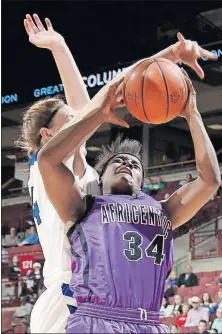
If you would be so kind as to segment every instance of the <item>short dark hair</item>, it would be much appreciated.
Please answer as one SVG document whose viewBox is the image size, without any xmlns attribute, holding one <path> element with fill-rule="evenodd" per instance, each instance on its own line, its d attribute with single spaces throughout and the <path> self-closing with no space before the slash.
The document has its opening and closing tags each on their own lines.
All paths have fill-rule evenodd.
<svg viewBox="0 0 222 334">
<path fill-rule="evenodd" d="M 106 146 L 103 145 L 99 154 L 96 159 L 96 164 L 95 169 L 101 177 L 108 163 L 113 156 L 123 153 L 124 154 L 131 154 L 135 156 L 141 161 L 141 145 L 139 141 L 126 138 L 126 139 L 122 140 L 122 135 L 118 135 L 116 138 L 110 145 Z"/>
<path fill-rule="evenodd" d="M 202 320 L 199 321 L 199 325 L 201 323 L 205 323 L 203 324 L 207 325 L 207 321 L 202 319 Z"/>
</svg>

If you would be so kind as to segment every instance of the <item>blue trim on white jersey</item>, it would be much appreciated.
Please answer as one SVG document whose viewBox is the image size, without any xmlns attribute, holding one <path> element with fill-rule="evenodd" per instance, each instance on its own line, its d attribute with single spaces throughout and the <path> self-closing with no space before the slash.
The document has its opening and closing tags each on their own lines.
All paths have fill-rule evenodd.
<svg viewBox="0 0 222 334">
<path fill-rule="evenodd" d="M 34 166 L 34 164 L 37 160 L 37 153 L 33 154 L 29 157 L 29 162 L 30 168 L 33 164 Z"/>
<path fill-rule="evenodd" d="M 61 287 L 63 295 L 65 296 L 72 297 L 73 299 L 73 294 L 71 290 L 70 289 L 68 284 L 63 283 Z M 67 305 L 68 308 L 70 312 L 70 314 L 76 313 L 75 312 L 77 308 L 76 307 L 71 305 Z"/>
</svg>

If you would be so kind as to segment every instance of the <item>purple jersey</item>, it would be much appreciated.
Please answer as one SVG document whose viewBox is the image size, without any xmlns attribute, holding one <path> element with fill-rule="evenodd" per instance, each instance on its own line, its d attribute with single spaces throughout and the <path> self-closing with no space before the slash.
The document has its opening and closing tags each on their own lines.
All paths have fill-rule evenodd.
<svg viewBox="0 0 222 334">
<path fill-rule="evenodd" d="M 135 197 L 124 195 L 99 196 L 95 198 L 93 205 L 87 215 L 75 228 L 70 237 L 72 258 L 72 277 L 70 287 L 79 306 L 82 302 L 100 303 L 105 305 L 126 308 L 142 308 L 152 311 L 159 312 L 161 306 L 167 275 L 172 268 L 173 260 L 173 244 L 171 223 L 161 203 L 140 191 Z"/>
</svg>

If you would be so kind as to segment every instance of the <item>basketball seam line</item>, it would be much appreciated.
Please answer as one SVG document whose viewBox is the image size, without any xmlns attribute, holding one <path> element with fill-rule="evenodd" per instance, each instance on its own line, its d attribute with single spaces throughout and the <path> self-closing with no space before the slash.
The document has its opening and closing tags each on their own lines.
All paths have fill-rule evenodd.
<svg viewBox="0 0 222 334">
<path fill-rule="evenodd" d="M 147 122 L 151 123 L 150 119 L 147 116 L 144 104 L 144 85 L 146 72 L 149 66 L 155 62 L 155 59 L 153 62 L 148 64 L 146 68 L 144 69 L 142 77 L 142 106 L 143 112 L 145 116 L 145 118 L 149 121 Z"/>
<path fill-rule="evenodd" d="M 183 111 L 187 104 L 189 96 L 189 93 L 187 84 L 185 78 L 183 78 L 183 82 L 185 87 L 185 93 L 187 90 L 187 99 L 186 97 L 185 101 L 182 111 Z"/>
<path fill-rule="evenodd" d="M 189 93 L 185 78 L 183 78 L 183 82 L 185 89 L 186 92 L 187 90 L 187 98 L 186 98 L 182 111 L 184 109 L 187 103 L 189 97 Z M 163 60 L 158 60 L 159 64 L 160 62 L 165 63 L 167 63 Z M 179 65 L 178 68 L 180 69 Z"/>
<path fill-rule="evenodd" d="M 129 73 L 129 75 L 125 83 L 125 80 L 124 82 L 123 91 L 123 95 L 125 99 L 127 109 L 128 109 L 127 104 L 127 100 L 125 94 L 126 89 L 126 85 L 130 77 L 136 68 L 140 65 L 147 61 L 147 59 L 145 59 L 145 60 L 136 65 L 132 70 L 131 68 L 131 73 Z M 143 81 L 142 84 L 142 101 L 143 111 L 145 116 L 149 122 L 150 122 L 150 121 L 146 115 L 145 110 L 143 104 Z M 147 67 L 144 69 L 143 73 L 144 75 L 144 72 L 148 67 L 150 65 L 154 63 L 154 59 L 151 63 L 149 63 Z M 135 117 L 134 114 L 133 116 Z"/>
<path fill-rule="evenodd" d="M 128 77 L 126 81 L 125 82 L 125 77 L 124 79 L 123 92 L 123 96 L 124 96 L 127 109 L 128 109 L 127 105 L 127 101 L 125 93 L 126 89 L 126 85 L 129 79 L 133 72 L 140 64 L 144 63 L 147 59 L 145 59 L 145 60 L 138 64 L 133 68 L 131 70 L 129 74 L 128 73 Z"/>
<path fill-rule="evenodd" d="M 162 71 L 161 67 L 157 61 L 155 61 L 160 70 L 165 86 L 167 95 L 167 105 L 166 116 L 165 120 L 166 122 L 169 112 L 169 95 L 167 83 L 164 75 Z"/>
</svg>

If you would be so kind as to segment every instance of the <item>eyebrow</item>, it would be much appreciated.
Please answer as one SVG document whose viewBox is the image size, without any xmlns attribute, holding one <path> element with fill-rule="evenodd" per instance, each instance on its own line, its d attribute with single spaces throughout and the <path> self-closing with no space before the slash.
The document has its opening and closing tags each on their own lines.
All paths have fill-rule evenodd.
<svg viewBox="0 0 222 334">
<path fill-rule="evenodd" d="M 114 160 L 116 158 L 120 158 L 124 160 L 128 160 L 128 158 L 126 156 L 122 155 L 118 155 L 112 159 Z M 140 164 L 139 160 L 134 160 L 136 159 L 132 160 L 132 162 L 137 164 L 141 166 L 142 168 L 141 162 Z M 130 155 L 129 153 L 128 155 Z"/>
</svg>

